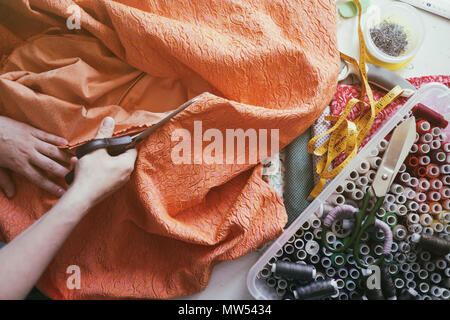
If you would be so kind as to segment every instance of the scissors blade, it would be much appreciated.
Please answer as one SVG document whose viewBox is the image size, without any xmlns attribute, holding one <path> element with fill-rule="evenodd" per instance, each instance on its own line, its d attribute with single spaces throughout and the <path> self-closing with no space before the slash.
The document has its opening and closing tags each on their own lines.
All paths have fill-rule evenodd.
<svg viewBox="0 0 450 320">
<path fill-rule="evenodd" d="M 196 97 L 186 102 L 171 112 L 165 117 L 164 118 L 147 129 L 133 136 L 132 137 L 133 143 L 137 143 L 143 140 L 149 136 L 150 134 L 154 132 L 161 127 L 177 114 L 184 110 L 198 100 L 199 100 L 199 96 Z"/>
<path fill-rule="evenodd" d="M 411 117 L 396 128 L 393 133 L 390 142 L 373 182 L 372 187 L 376 196 L 379 197 L 385 196 L 391 185 L 402 164 L 405 160 L 414 142 L 416 135 L 415 117 Z"/>
</svg>

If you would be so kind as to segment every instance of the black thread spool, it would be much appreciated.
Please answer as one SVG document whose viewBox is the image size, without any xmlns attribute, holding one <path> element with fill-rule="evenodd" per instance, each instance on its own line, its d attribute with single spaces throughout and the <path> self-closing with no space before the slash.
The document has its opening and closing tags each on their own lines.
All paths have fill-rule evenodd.
<svg viewBox="0 0 450 320">
<path fill-rule="evenodd" d="M 426 234 L 414 234 L 412 237 L 412 242 L 419 243 L 420 246 L 428 251 L 440 256 L 444 256 L 450 252 L 450 241 L 449 241 L 445 239 L 434 236 L 433 236 Z"/>
<path fill-rule="evenodd" d="M 335 296 L 339 291 L 335 280 L 326 280 L 322 281 L 316 281 L 304 286 L 297 287 L 294 291 L 294 295 L 297 300 L 315 300 L 323 298 Z"/>
<path fill-rule="evenodd" d="M 280 276 L 289 279 L 303 281 L 313 281 L 316 275 L 316 271 L 315 267 L 309 265 L 305 265 L 294 263 L 281 261 L 277 261 L 272 267 L 272 271 L 276 276 Z"/>
<path fill-rule="evenodd" d="M 381 281 L 382 295 L 386 297 L 389 300 L 395 300 L 396 298 L 396 289 L 391 276 L 387 265 L 383 264 L 380 269 L 381 277 Z"/>
</svg>

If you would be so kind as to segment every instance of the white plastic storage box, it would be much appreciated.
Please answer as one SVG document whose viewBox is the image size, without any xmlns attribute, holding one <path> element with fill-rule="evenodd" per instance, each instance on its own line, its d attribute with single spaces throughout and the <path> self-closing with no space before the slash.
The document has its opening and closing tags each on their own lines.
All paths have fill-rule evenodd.
<svg viewBox="0 0 450 320">
<path fill-rule="evenodd" d="M 390 119 L 374 134 L 369 142 L 360 151 L 355 157 L 328 185 L 321 193 L 304 211 L 283 233 L 280 237 L 273 242 L 249 271 L 247 279 L 247 284 L 249 291 L 255 299 L 266 300 L 274 300 L 281 299 L 281 294 L 276 292 L 275 288 L 268 285 L 260 273 L 264 268 L 270 270 L 270 261 L 274 261 L 277 254 L 283 247 L 305 223 L 313 218 L 321 216 L 321 211 L 328 198 L 334 194 L 337 187 L 343 184 L 353 169 L 360 165 L 362 160 L 368 158 L 376 147 L 386 136 L 389 132 L 410 115 L 411 109 L 419 103 L 420 103 L 444 115 L 449 121 L 450 111 L 450 89 L 443 85 L 438 83 L 431 83 L 421 87 L 406 103 L 402 108 L 401 106 Z M 450 124 L 444 131 L 450 138 Z"/>
</svg>

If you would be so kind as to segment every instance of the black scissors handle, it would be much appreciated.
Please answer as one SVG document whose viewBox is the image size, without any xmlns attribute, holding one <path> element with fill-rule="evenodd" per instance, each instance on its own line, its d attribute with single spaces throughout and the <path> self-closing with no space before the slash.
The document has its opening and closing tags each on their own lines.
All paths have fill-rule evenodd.
<svg viewBox="0 0 450 320">
<path fill-rule="evenodd" d="M 120 137 L 96 139 L 88 142 L 80 146 L 76 149 L 75 154 L 79 160 L 84 156 L 96 150 L 105 148 L 110 156 L 117 156 L 135 147 L 135 142 L 130 135 Z M 73 181 L 74 177 L 74 169 L 65 176 L 66 183 L 70 185 Z"/>
</svg>

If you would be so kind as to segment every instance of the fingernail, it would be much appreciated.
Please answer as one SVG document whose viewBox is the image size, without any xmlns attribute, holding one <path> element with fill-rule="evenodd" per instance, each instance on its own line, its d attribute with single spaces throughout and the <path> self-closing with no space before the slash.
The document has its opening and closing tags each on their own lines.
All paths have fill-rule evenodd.
<svg viewBox="0 0 450 320">
<path fill-rule="evenodd" d="M 102 124 L 103 127 L 110 128 L 114 127 L 114 119 L 111 117 L 107 117 L 103 119 Z"/>
<path fill-rule="evenodd" d="M 68 141 L 66 139 L 62 138 L 61 137 L 60 144 L 62 146 L 69 144 L 68 143 Z"/>
<path fill-rule="evenodd" d="M 62 196 L 65 192 L 66 191 L 62 188 L 59 188 L 57 191 L 58 196 Z"/>
</svg>

